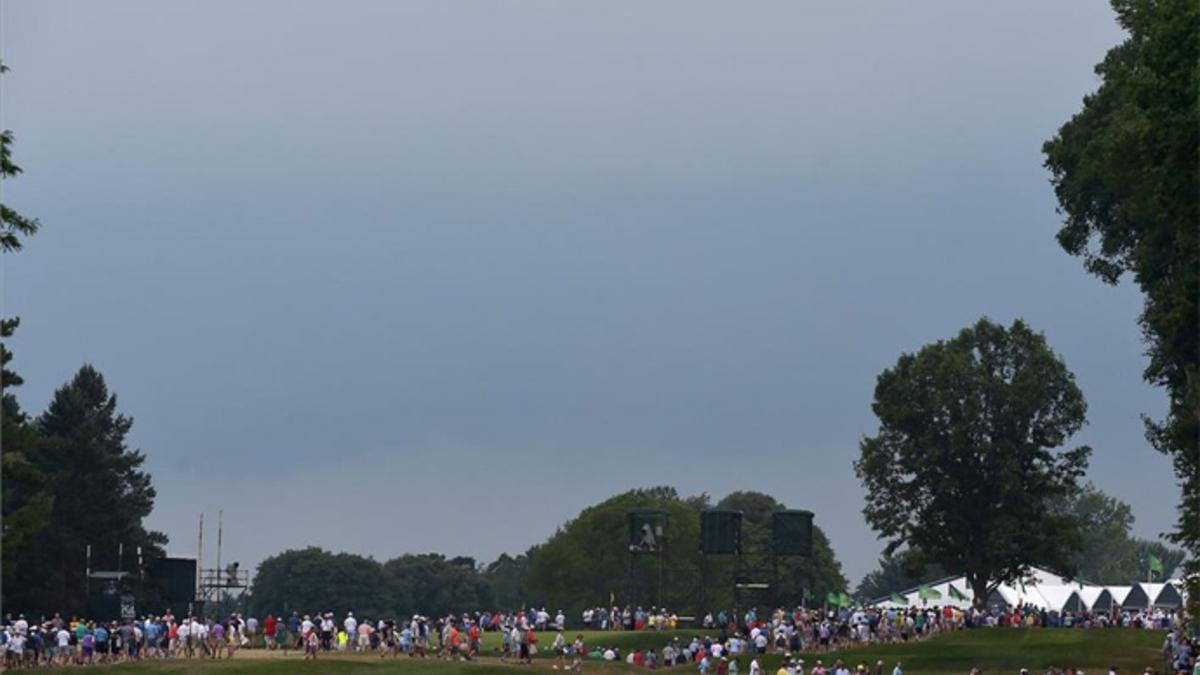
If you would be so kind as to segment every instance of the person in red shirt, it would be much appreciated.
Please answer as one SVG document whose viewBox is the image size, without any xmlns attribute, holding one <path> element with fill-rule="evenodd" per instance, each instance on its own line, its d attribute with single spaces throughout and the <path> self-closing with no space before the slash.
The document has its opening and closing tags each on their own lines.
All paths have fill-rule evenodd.
<svg viewBox="0 0 1200 675">
<path fill-rule="evenodd" d="M 645 658 L 643 652 L 638 650 L 633 653 L 633 665 L 639 667 L 643 666 L 645 662 Z"/>
<path fill-rule="evenodd" d="M 276 649 L 276 636 L 278 623 L 273 615 L 269 614 L 264 621 L 264 639 L 266 648 L 272 650 Z"/>
<path fill-rule="evenodd" d="M 481 647 L 480 636 L 480 630 L 477 623 L 473 623 L 469 630 L 469 639 L 470 643 L 469 656 L 473 656 L 477 655 Z"/>
<path fill-rule="evenodd" d="M 536 653 L 537 637 L 534 630 L 531 626 L 527 631 L 526 638 L 526 642 L 528 645 L 528 652 L 527 663 L 532 663 L 532 656 Z"/>
</svg>

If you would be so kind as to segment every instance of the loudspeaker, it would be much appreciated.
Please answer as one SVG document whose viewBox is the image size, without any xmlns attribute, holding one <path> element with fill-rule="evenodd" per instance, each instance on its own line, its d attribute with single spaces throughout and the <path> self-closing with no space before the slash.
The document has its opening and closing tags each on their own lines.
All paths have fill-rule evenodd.
<svg viewBox="0 0 1200 675">
<path fill-rule="evenodd" d="M 772 513 L 772 544 L 774 552 L 778 555 L 796 555 L 811 557 L 813 552 L 813 512 L 798 510 L 789 510 Z"/>
<path fill-rule="evenodd" d="M 162 601 L 179 617 L 186 616 L 187 606 L 194 601 L 196 590 L 197 560 L 182 558 L 158 558 L 150 562 L 147 572 L 150 579 L 160 584 Z M 155 607 L 154 611 L 161 611 L 163 607 Z"/>
<path fill-rule="evenodd" d="M 731 554 L 741 554 L 742 550 L 741 530 L 742 516 L 742 511 L 709 509 L 701 512 L 701 551 L 706 554 L 726 555 Z"/>
</svg>

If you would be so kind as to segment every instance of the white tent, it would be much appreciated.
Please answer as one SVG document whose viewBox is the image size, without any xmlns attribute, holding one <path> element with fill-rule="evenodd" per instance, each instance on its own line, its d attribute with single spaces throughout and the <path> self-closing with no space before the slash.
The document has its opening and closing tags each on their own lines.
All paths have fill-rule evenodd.
<svg viewBox="0 0 1200 675">
<path fill-rule="evenodd" d="M 1123 605 L 1133 588 L 1132 586 L 1107 586 L 1106 590 L 1110 593 L 1112 606 L 1120 608 Z"/>
<path fill-rule="evenodd" d="M 1018 606 L 1020 597 L 1016 590 L 1009 586 L 1002 584 L 996 590 L 994 594 L 999 596 L 1003 600 L 1004 604 L 1010 607 Z"/>
<path fill-rule="evenodd" d="M 1168 587 L 1166 583 L 1147 583 L 1143 582 L 1134 585 L 1121 604 L 1123 609 L 1142 609 L 1158 605 L 1159 598 Z M 1171 606 L 1178 606 L 1178 595 L 1173 588 L 1169 594 L 1175 601 Z"/>
<path fill-rule="evenodd" d="M 1131 592 L 1130 597 L 1140 604 L 1144 595 L 1145 606 L 1168 609 L 1174 609 L 1183 604 L 1181 589 L 1174 583 L 1168 581 L 1164 583 L 1139 583 L 1135 588 L 1135 592 Z M 1142 592 L 1134 597 L 1137 590 Z"/>
<path fill-rule="evenodd" d="M 1138 586 L 1142 588 L 1148 599 L 1148 604 L 1151 606 L 1155 606 L 1160 596 L 1167 587 L 1167 583 L 1139 583 Z"/>
<path fill-rule="evenodd" d="M 1129 586 L 1102 586 L 1071 580 L 1047 570 L 1034 568 L 1029 576 L 1023 581 L 999 585 L 988 599 L 989 604 L 1001 603 L 1009 607 L 1030 606 L 1049 611 L 1064 612 L 1096 611 L 1105 612 L 1115 609 L 1141 609 L 1152 607 L 1169 609 L 1178 607 L 1183 603 L 1185 591 L 1181 580 L 1169 579 L 1162 583 L 1139 583 Z M 906 600 L 907 606 L 892 602 L 890 597 L 881 598 L 869 604 L 878 607 L 892 609 L 907 607 L 952 607 L 963 609 L 971 607 L 972 593 L 964 575 L 930 582 L 927 587 L 938 593 L 940 597 L 926 600 L 920 597 L 920 587 L 909 588 L 899 594 Z M 950 592 L 951 586 L 967 599 L 956 599 Z"/>
<path fill-rule="evenodd" d="M 1077 612 L 1083 610 L 1083 604 L 1077 585 L 1039 585 L 1035 587 L 1037 594 L 1043 598 L 1042 603 L 1035 603 L 1039 608 L 1059 612 Z"/>
<path fill-rule="evenodd" d="M 1065 577 L 1041 568 L 1033 568 L 1030 573 L 1030 579 L 1026 581 L 1026 585 L 1039 586 L 1061 586 L 1070 585 L 1073 583 Z"/>
<path fill-rule="evenodd" d="M 1089 585 L 1083 585 L 1078 591 L 1080 598 L 1085 609 L 1090 610 L 1095 606 L 1097 602 L 1106 591 L 1105 587 Z"/>
</svg>

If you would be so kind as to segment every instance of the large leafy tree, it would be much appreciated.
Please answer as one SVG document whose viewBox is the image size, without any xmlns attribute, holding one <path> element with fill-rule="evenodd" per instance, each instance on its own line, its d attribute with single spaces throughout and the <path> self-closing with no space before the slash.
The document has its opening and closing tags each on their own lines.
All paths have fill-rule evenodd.
<svg viewBox="0 0 1200 675">
<path fill-rule="evenodd" d="M 27 414 L 22 409 L 11 389 L 22 384 L 22 378 L 11 369 L 12 353 L 8 344 L 19 324 L 18 317 L 0 317 L 0 443 L 3 447 L 0 456 L 1 505 L 0 556 L 0 585 L 4 590 L 2 605 L 7 605 L 16 575 L 35 538 L 48 522 L 53 501 L 48 489 L 48 478 L 32 461 L 39 447 L 39 436 Z M 36 233 L 40 224 L 34 219 L 24 216 L 7 204 L 0 202 L 0 255 L 8 255 L 22 249 L 23 239 Z M 22 169 L 12 159 L 13 133 L 4 129 L 0 134 L 0 180 L 8 180 L 20 174 Z M 7 71 L 7 67 L 0 61 L 0 75 Z"/>
<path fill-rule="evenodd" d="M 390 560 L 383 565 L 383 571 L 388 580 L 393 594 L 391 605 L 398 617 L 419 613 L 435 616 L 491 608 L 493 603 L 487 579 L 477 571 L 474 559 L 467 557 L 447 558 L 440 554 L 406 555 Z"/>
<path fill-rule="evenodd" d="M 1144 379 L 1166 389 L 1169 400 L 1168 415 L 1160 423 L 1147 419 L 1148 437 L 1157 449 L 1171 456 L 1183 492 L 1174 539 L 1190 551 L 1194 569 L 1200 572 L 1200 302 L 1200 59 L 1200 4 L 1192 0 L 1113 0 L 1112 5 L 1128 39 L 1111 49 L 1095 69 L 1101 81 L 1098 90 L 1084 98 L 1083 106 L 1043 148 L 1064 221 L 1057 241 L 1069 254 L 1082 257 L 1087 270 L 1107 283 L 1115 284 L 1128 272 L 1144 293 L 1145 303 L 1139 319 L 1150 356 Z M 1191 591 L 1193 614 L 1200 610 L 1200 580 Z"/>
<path fill-rule="evenodd" d="M 85 604 L 85 546 L 93 546 L 93 569 L 135 569 L 134 551 L 140 546 L 146 559 L 161 555 L 167 540 L 164 534 L 146 530 L 142 521 L 151 512 L 156 494 L 148 474 L 141 470 L 145 455 L 126 446 L 126 437 L 134 421 L 117 411 L 117 397 L 110 393 L 102 375 L 90 365 L 84 365 L 69 382 L 57 390 L 46 412 L 35 423 L 46 442 L 36 457 L 37 467 L 50 477 L 49 486 L 54 500 L 49 523 L 34 541 L 24 563 L 17 569 L 13 587 L 4 589 L 18 610 L 80 612 Z M 123 546 L 126 558 L 118 560 L 118 549 Z"/>
<path fill-rule="evenodd" d="M 361 617 L 379 616 L 391 608 L 391 593 L 379 562 L 366 557 L 347 553 L 332 553 L 316 547 L 309 547 L 301 550 L 289 550 L 262 561 L 258 567 L 253 584 L 253 607 L 261 614 L 285 615 L 293 611 L 303 614 L 331 611 L 343 615 L 348 611 L 355 612 Z"/>
<path fill-rule="evenodd" d="M 867 489 L 865 515 L 870 525 L 889 542 L 886 554 L 906 545 L 928 560 L 965 574 L 978 604 L 983 602 L 999 583 L 1021 579 L 1035 563 L 1074 573 L 1080 534 L 1075 520 L 1051 508 L 1055 496 L 1074 489 L 1087 464 L 1089 447 L 1064 448 L 1064 444 L 1085 423 L 1086 403 L 1070 372 L 1041 336 L 1018 319 L 1008 328 L 983 319 L 953 338 L 925 346 L 917 354 L 905 354 L 877 379 L 873 409 L 880 422 L 878 434 L 864 439 L 855 469 Z"/>
<path fill-rule="evenodd" d="M 663 563 L 663 604 L 676 611 L 696 613 L 721 607 L 733 608 L 731 566 L 728 560 L 715 555 L 705 562 L 700 555 L 700 510 L 711 504 L 706 495 L 682 499 L 673 487 L 659 487 L 627 491 L 583 510 L 531 554 L 528 574 L 524 585 L 530 601 L 567 610 L 573 615 L 584 607 L 605 604 L 614 596 L 617 603 L 650 606 L 657 603 L 658 557 L 642 554 L 629 559 L 628 510 L 633 509 L 660 509 L 670 514 Z M 785 560 L 779 577 L 810 585 L 808 597 L 817 597 L 811 589 L 844 590 L 845 579 L 823 532 L 814 532 L 814 561 Z M 762 547 L 753 544 L 766 538 L 771 513 L 784 507 L 770 495 L 753 492 L 738 492 L 717 503 L 720 507 L 744 510 L 743 534 L 756 550 Z M 706 574 L 709 586 L 700 592 Z"/>
<path fill-rule="evenodd" d="M 434 616 L 492 608 L 493 604 L 488 578 L 480 574 L 472 558 L 448 558 L 439 554 L 407 554 L 381 564 L 371 558 L 349 553 L 334 553 L 314 547 L 298 550 L 290 550 L 264 560 L 259 566 L 254 581 L 253 607 L 261 614 L 315 613 L 329 611 L 341 615 L 351 611 L 361 618 L 379 618 L 402 617 L 418 613 Z"/>
<path fill-rule="evenodd" d="M 641 555 L 631 561 L 629 552 L 628 509 L 659 509 L 668 513 L 669 522 L 665 539 L 663 604 L 676 608 L 687 598 L 694 598 L 700 575 L 697 547 L 699 528 L 697 513 L 669 486 L 628 491 L 585 509 L 575 518 L 566 523 L 531 556 L 526 588 L 529 602 L 551 606 L 551 611 L 562 608 L 574 617 L 585 607 L 606 604 L 613 596 L 619 603 L 657 604 L 657 556 Z"/>
</svg>

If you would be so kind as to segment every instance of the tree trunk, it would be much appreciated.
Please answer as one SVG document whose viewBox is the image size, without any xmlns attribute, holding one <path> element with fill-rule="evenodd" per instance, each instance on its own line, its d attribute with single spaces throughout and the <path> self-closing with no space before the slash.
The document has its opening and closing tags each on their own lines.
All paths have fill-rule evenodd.
<svg viewBox="0 0 1200 675">
<path fill-rule="evenodd" d="M 971 586 L 973 594 L 973 604 L 976 609 L 982 610 L 986 610 L 989 593 L 989 587 L 988 578 L 974 575 L 968 575 L 967 579 Z"/>
</svg>

